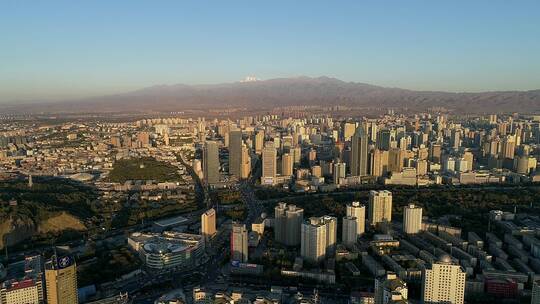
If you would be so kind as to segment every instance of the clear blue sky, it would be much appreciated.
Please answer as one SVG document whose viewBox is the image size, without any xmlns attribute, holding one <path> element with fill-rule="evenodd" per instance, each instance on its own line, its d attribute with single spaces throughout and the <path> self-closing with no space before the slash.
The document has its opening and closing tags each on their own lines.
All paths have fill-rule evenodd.
<svg viewBox="0 0 540 304">
<path fill-rule="evenodd" d="M 59 99 L 115 93 L 158 84 L 186 83 L 190 84 L 232 82 L 253 74 L 262 79 L 303 75 L 312 76 L 326 75 L 344 80 L 411 89 L 457 91 L 540 89 L 540 1 L 479 0 L 455 1 L 414 0 L 376 1 L 187 1 L 135 1 L 58 1 L 2 0 L 0 4 L 0 101 Z"/>
</svg>

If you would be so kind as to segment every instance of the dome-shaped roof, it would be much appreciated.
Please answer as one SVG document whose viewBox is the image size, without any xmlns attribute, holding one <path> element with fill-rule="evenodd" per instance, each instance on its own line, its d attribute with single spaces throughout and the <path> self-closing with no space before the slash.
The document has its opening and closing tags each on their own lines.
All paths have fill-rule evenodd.
<svg viewBox="0 0 540 304">
<path fill-rule="evenodd" d="M 452 258 L 448 255 L 446 254 L 444 254 L 439 257 L 439 261 L 443 263 L 450 263 L 452 262 Z"/>
</svg>

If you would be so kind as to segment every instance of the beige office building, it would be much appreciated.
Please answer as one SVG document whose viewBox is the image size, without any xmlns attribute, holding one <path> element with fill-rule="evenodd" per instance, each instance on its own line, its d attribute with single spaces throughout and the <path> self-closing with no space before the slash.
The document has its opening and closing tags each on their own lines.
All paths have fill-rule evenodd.
<svg viewBox="0 0 540 304">
<path fill-rule="evenodd" d="M 40 299 L 40 294 L 42 294 L 41 283 L 34 279 L 30 278 L 19 281 L 15 280 L 3 282 L 0 286 L 0 303 L 3 304 L 39 304 L 43 302 Z"/>
<path fill-rule="evenodd" d="M 216 213 L 215 209 L 211 208 L 205 212 L 201 215 L 201 233 L 205 238 L 207 240 L 214 236 L 216 233 Z"/>
<path fill-rule="evenodd" d="M 294 161 L 293 156 L 288 153 L 286 153 L 282 155 L 282 175 L 285 176 L 289 176 L 293 175 L 293 169 Z"/>
<path fill-rule="evenodd" d="M 251 170 L 251 158 L 249 153 L 249 149 L 247 146 L 243 145 L 241 149 L 241 159 L 240 178 L 242 179 L 246 179 L 250 176 Z"/>
<path fill-rule="evenodd" d="M 375 226 L 380 223 L 391 222 L 392 218 L 392 193 L 386 190 L 380 191 L 375 191 L 371 190 L 369 196 L 369 221 L 370 225 Z"/>
<path fill-rule="evenodd" d="M 394 172 L 398 173 L 402 171 L 404 166 L 405 155 L 405 151 L 398 148 L 393 148 L 389 150 L 388 159 L 388 171 L 390 172 Z"/>
<path fill-rule="evenodd" d="M 447 255 L 443 255 L 438 262 L 432 263 L 431 268 L 427 268 L 423 271 L 422 278 L 422 302 L 426 304 L 444 303 L 453 304 L 464 304 L 464 298 L 466 274 L 462 267 L 458 264 L 453 264 L 451 257 Z"/>
<path fill-rule="evenodd" d="M 343 137 L 345 141 L 347 141 L 351 140 L 351 139 L 354 134 L 356 130 L 356 124 L 352 122 L 348 122 L 344 124 L 343 129 Z"/>
<path fill-rule="evenodd" d="M 264 131 L 258 131 L 255 136 L 254 139 L 254 147 L 255 151 L 257 154 L 261 154 L 264 144 Z"/>
<path fill-rule="evenodd" d="M 384 150 L 383 150 L 376 149 L 371 152 L 370 157 L 371 155 L 370 162 L 371 160 L 370 167 L 370 175 L 377 177 L 385 176 L 388 171 L 388 162 L 389 152 Z"/>
<path fill-rule="evenodd" d="M 45 265 L 45 278 L 46 284 L 47 304 L 78 304 L 77 281 L 77 277 L 76 264 L 72 257 L 68 256 L 60 257 L 53 256 Z"/>
</svg>

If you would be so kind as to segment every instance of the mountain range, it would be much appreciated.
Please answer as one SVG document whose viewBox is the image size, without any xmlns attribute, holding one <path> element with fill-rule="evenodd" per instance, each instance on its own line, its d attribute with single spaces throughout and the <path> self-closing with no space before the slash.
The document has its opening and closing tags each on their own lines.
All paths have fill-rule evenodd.
<svg viewBox="0 0 540 304">
<path fill-rule="evenodd" d="M 522 91 L 503 91 L 472 93 L 457 93 L 434 91 L 417 91 L 377 86 L 368 84 L 342 81 L 338 79 L 326 77 L 315 78 L 302 76 L 293 78 L 280 78 L 261 81 L 240 82 L 210 85 L 159 85 L 121 94 L 57 102 L 2 105 L 5 110 L 22 111 L 67 112 L 174 111 L 189 109 L 211 109 L 231 107 L 240 107 L 268 109 L 278 106 L 303 105 L 337 105 L 372 108 L 406 108 L 418 111 L 440 106 L 457 112 L 469 113 L 518 112 L 526 113 L 540 112 L 540 90 Z"/>
</svg>

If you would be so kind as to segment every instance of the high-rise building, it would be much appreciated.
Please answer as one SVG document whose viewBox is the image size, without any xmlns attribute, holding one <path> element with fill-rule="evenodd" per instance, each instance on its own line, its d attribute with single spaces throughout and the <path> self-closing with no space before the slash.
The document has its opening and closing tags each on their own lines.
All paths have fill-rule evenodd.
<svg viewBox="0 0 540 304">
<path fill-rule="evenodd" d="M 3 282 L 0 286 L 0 303 L 5 304 L 18 304 L 22 303 L 27 304 L 39 304 L 43 302 L 39 297 L 40 293 L 40 287 L 35 280 L 31 278 L 20 280 L 10 280 Z"/>
<path fill-rule="evenodd" d="M 133 146 L 133 144 L 132 139 L 130 135 L 126 135 L 122 137 L 122 147 L 127 148 L 132 148 Z"/>
<path fill-rule="evenodd" d="M 249 149 L 247 146 L 243 145 L 241 149 L 241 167 L 240 178 L 242 179 L 246 179 L 250 176 L 251 170 L 251 158 L 249 153 Z"/>
<path fill-rule="evenodd" d="M 375 191 L 371 190 L 369 194 L 369 219 L 370 225 L 375 226 L 381 223 L 387 222 L 391 222 L 392 218 L 392 193 L 386 190 L 380 191 Z"/>
<path fill-rule="evenodd" d="M 377 123 L 374 121 L 368 123 L 368 128 L 367 128 L 369 136 L 371 140 L 371 142 L 376 142 L 377 139 L 378 129 Z"/>
<path fill-rule="evenodd" d="M 289 176 L 293 175 L 293 166 L 294 162 L 293 157 L 288 153 L 286 153 L 282 155 L 282 175 L 285 176 Z"/>
<path fill-rule="evenodd" d="M 455 150 L 459 149 L 459 148 L 461 145 L 461 130 L 459 129 L 452 129 L 451 134 L 450 143 L 452 148 Z"/>
<path fill-rule="evenodd" d="M 120 148 L 121 146 L 121 140 L 120 136 L 111 136 L 111 145 L 116 148 Z"/>
<path fill-rule="evenodd" d="M 287 151 L 294 146 L 293 141 L 293 136 L 287 135 L 282 137 L 281 148 L 283 150 L 287 150 Z"/>
<path fill-rule="evenodd" d="M 76 264 L 74 260 L 71 256 L 62 256 L 54 255 L 50 260 L 45 263 L 45 274 L 47 303 L 50 304 L 78 304 L 77 281 L 77 277 Z"/>
<path fill-rule="evenodd" d="M 351 140 L 351 139 L 354 134 L 356 129 L 356 124 L 352 122 L 346 122 L 343 127 L 343 137 L 344 141 L 348 141 Z"/>
<path fill-rule="evenodd" d="M 295 147 L 289 152 L 293 155 L 294 163 L 296 164 L 300 163 L 302 155 L 301 154 L 301 148 L 299 147 Z"/>
<path fill-rule="evenodd" d="M 472 152 L 468 151 L 465 151 L 463 155 L 463 159 L 467 161 L 467 165 L 468 165 L 467 171 L 472 171 L 473 169 L 474 160 L 474 156 Z"/>
<path fill-rule="evenodd" d="M 163 143 L 165 146 L 169 146 L 170 142 L 169 134 L 167 133 L 166 132 L 163 136 Z"/>
<path fill-rule="evenodd" d="M 356 176 L 363 176 L 367 175 L 368 171 L 368 148 L 369 140 L 368 136 L 363 127 L 361 126 L 357 128 L 355 133 L 352 138 L 352 148 L 351 171 L 351 175 Z"/>
<path fill-rule="evenodd" d="M 363 235 L 365 231 L 365 219 L 366 209 L 365 205 L 361 204 L 359 204 L 361 203 L 356 201 L 346 205 L 346 216 L 350 217 L 354 217 L 357 223 L 356 228 L 356 236 L 357 238 Z"/>
<path fill-rule="evenodd" d="M 316 150 L 311 149 L 308 153 L 308 161 L 310 165 L 316 164 L 315 163 L 317 158 L 317 154 Z"/>
<path fill-rule="evenodd" d="M 336 162 L 334 165 L 333 172 L 334 184 L 339 185 L 341 180 L 345 178 L 346 176 L 346 167 L 345 163 L 341 162 Z"/>
<path fill-rule="evenodd" d="M 422 228 L 422 208 L 413 204 L 410 204 L 404 207 L 403 216 L 403 229 L 404 233 L 409 234 L 415 234 L 419 232 Z"/>
<path fill-rule="evenodd" d="M 327 249 L 327 226 L 323 219 L 319 217 L 311 217 L 307 223 L 303 223 L 301 227 L 301 256 L 307 260 L 313 262 L 318 262 L 322 261 L 325 257 Z"/>
<path fill-rule="evenodd" d="M 427 160 L 419 159 L 415 159 L 414 163 L 414 167 L 416 170 L 418 176 L 422 176 L 427 174 L 428 170 L 428 164 Z"/>
<path fill-rule="evenodd" d="M 137 135 L 137 140 L 140 147 L 149 147 L 150 145 L 150 136 L 148 132 L 139 132 Z"/>
<path fill-rule="evenodd" d="M 237 223 L 233 223 L 232 227 L 231 238 L 231 261 L 248 262 L 248 235 L 247 230 L 244 224 Z"/>
<path fill-rule="evenodd" d="M 464 298 L 466 273 L 459 264 L 454 264 L 451 257 L 447 255 L 444 255 L 440 257 L 439 261 L 432 263 L 431 267 L 423 270 L 422 277 L 422 302 L 428 304 L 435 303 L 464 304 Z"/>
<path fill-rule="evenodd" d="M 304 210 L 293 205 L 288 205 L 285 203 L 279 203 L 274 210 L 274 228 L 275 240 L 278 242 L 288 246 L 298 246 L 301 242 L 301 226 L 303 222 L 303 214 Z"/>
<path fill-rule="evenodd" d="M 489 117 L 489 123 L 492 124 L 497 124 L 497 114 L 490 114 Z"/>
<path fill-rule="evenodd" d="M 402 150 L 398 148 L 391 148 L 388 154 L 388 171 L 398 173 L 402 171 L 404 166 L 404 162 L 405 156 L 406 151 Z"/>
<path fill-rule="evenodd" d="M 203 171 L 204 179 L 207 184 L 212 185 L 218 183 L 220 179 L 219 174 L 219 153 L 218 146 L 217 142 L 213 141 L 206 141 L 203 152 Z"/>
<path fill-rule="evenodd" d="M 215 209 L 211 208 L 205 212 L 201 215 L 201 233 L 205 238 L 207 240 L 216 234 L 216 214 Z"/>
<path fill-rule="evenodd" d="M 383 150 L 387 151 L 390 149 L 391 145 L 392 138 L 392 134 L 391 130 L 385 129 L 381 129 L 378 133 L 376 141 L 376 145 L 379 150 Z"/>
<path fill-rule="evenodd" d="M 388 273 L 383 276 L 375 279 L 375 304 L 407 303 L 408 295 L 408 289 L 407 284 L 394 273 Z"/>
<path fill-rule="evenodd" d="M 429 160 L 432 162 L 436 163 L 440 163 L 441 161 L 441 145 L 437 143 L 431 143 L 429 151 Z"/>
<path fill-rule="evenodd" d="M 385 176 L 388 171 L 388 160 L 389 152 L 384 150 L 374 149 L 370 154 L 370 162 L 371 160 L 370 167 L 370 175 L 377 177 Z"/>
<path fill-rule="evenodd" d="M 508 136 L 505 136 L 502 142 L 502 147 L 500 153 L 501 158 L 512 159 L 514 158 L 516 144 L 515 143 L 515 136 L 511 135 L 506 135 Z"/>
<path fill-rule="evenodd" d="M 5 304 L 17 304 L 21 303 L 30 304 L 40 304 L 44 302 L 44 291 L 43 264 L 41 255 L 34 255 L 25 257 L 24 266 L 24 276 L 21 278 L 7 280 L 0 284 L 0 303 Z M 0 281 L 3 280 L 6 274 L 2 265 L 0 267 Z"/>
<path fill-rule="evenodd" d="M 321 166 L 316 165 L 311 167 L 311 172 L 312 176 L 317 177 L 322 177 L 322 170 Z"/>
<path fill-rule="evenodd" d="M 229 173 L 238 177 L 240 177 L 241 173 L 241 168 L 242 148 L 243 144 L 242 135 L 242 130 L 234 130 L 229 132 Z"/>
<path fill-rule="evenodd" d="M 426 160 L 427 162 L 429 155 L 429 150 L 424 145 L 420 145 L 417 152 L 417 158 L 421 160 Z"/>
<path fill-rule="evenodd" d="M 267 144 L 263 150 L 262 155 L 262 169 L 261 184 L 273 184 L 276 176 L 277 163 L 276 161 L 277 153 L 275 147 L 272 145 Z"/>
<path fill-rule="evenodd" d="M 345 246 L 350 247 L 357 243 L 357 221 L 355 217 L 348 216 L 344 216 L 346 217 L 343 217 L 342 230 L 342 242 Z"/>
<path fill-rule="evenodd" d="M 264 144 L 264 130 L 263 132 L 262 130 L 257 132 L 254 138 L 254 147 L 255 151 L 257 154 L 261 154 Z"/>
<path fill-rule="evenodd" d="M 322 219 L 324 222 L 326 226 L 326 256 L 333 256 L 335 251 L 335 249 L 337 242 L 337 227 L 338 221 L 336 217 L 329 216 L 327 215 L 328 216 L 323 216 Z"/>
</svg>

